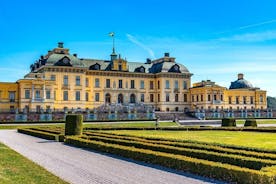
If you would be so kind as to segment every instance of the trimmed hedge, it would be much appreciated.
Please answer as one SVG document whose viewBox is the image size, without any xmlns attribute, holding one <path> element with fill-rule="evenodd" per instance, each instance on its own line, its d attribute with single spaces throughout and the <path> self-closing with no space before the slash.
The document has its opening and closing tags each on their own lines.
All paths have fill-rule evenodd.
<svg viewBox="0 0 276 184">
<path fill-rule="evenodd" d="M 221 126 L 224 127 L 236 127 L 236 119 L 230 118 L 224 118 L 223 117 Z"/>
<path fill-rule="evenodd" d="M 21 133 L 37 137 L 49 140 L 54 140 L 59 141 L 59 135 L 54 134 L 40 131 L 36 130 L 26 129 L 20 129 L 16 130 L 20 133 Z"/>
<path fill-rule="evenodd" d="M 263 149 L 259 148 L 247 147 L 243 146 L 233 145 L 218 143 L 210 143 L 197 141 L 191 140 L 185 140 L 169 139 L 169 138 L 167 139 L 155 137 L 148 137 L 133 135 L 119 134 L 115 134 L 113 135 L 118 135 L 128 137 L 132 137 L 141 138 L 149 140 L 158 141 L 167 141 L 181 143 L 191 143 L 205 145 L 218 146 L 224 148 L 228 148 L 237 150 L 254 151 L 254 152 L 267 153 L 276 154 L 276 151 L 274 150 Z M 112 134 L 111 132 L 110 134 Z"/>
<path fill-rule="evenodd" d="M 244 127 L 257 127 L 257 123 L 256 119 L 246 119 L 245 124 L 244 122 Z"/>
<path fill-rule="evenodd" d="M 66 116 L 65 131 L 65 135 L 82 135 L 83 127 L 82 129 L 83 121 L 83 116 L 79 114 L 75 114 L 73 115 L 68 115 Z"/>
<path fill-rule="evenodd" d="M 227 163 L 229 164 L 252 169 L 259 170 L 263 167 L 274 165 L 276 165 L 276 161 L 271 160 L 254 158 L 250 157 L 243 156 L 230 154 L 220 153 L 210 151 L 194 149 L 186 148 L 182 148 L 165 145 L 156 144 L 136 141 L 124 140 L 108 138 L 93 136 L 89 136 L 91 137 L 81 137 L 85 139 L 86 139 L 99 141 L 107 143 L 123 145 L 124 146 L 133 146 L 137 148 L 147 149 L 155 151 L 170 153 L 174 154 L 183 155 L 190 157 L 201 159 L 218 162 Z"/>
<path fill-rule="evenodd" d="M 221 153 L 233 154 L 238 155 L 250 157 L 265 159 L 276 160 L 276 154 L 267 153 L 253 152 L 255 151 L 240 150 L 211 145 L 201 144 L 197 143 L 183 142 L 177 142 L 165 140 L 153 140 L 137 137 L 117 135 L 118 134 L 99 132 L 91 132 L 87 133 L 86 131 L 85 135 L 90 136 L 90 135 L 94 136 L 110 138 L 117 139 L 127 140 L 132 141 L 136 141 L 149 143 L 165 145 L 183 148 L 187 148 L 194 149 L 210 151 Z"/>
<path fill-rule="evenodd" d="M 129 158 L 153 164 L 157 164 L 174 169 L 193 173 L 208 177 L 222 180 L 230 182 L 243 183 L 241 184 L 262 183 L 275 183 L 274 176 L 271 172 L 266 172 L 253 170 L 236 166 L 209 161 L 188 157 L 185 156 L 159 152 L 150 150 L 140 149 L 132 147 L 118 145 L 105 143 L 97 141 L 87 140 L 75 137 L 69 136 L 65 141 L 66 144 L 74 145 L 79 147 L 83 147 L 93 149 L 99 151 L 110 153 Z"/>
</svg>

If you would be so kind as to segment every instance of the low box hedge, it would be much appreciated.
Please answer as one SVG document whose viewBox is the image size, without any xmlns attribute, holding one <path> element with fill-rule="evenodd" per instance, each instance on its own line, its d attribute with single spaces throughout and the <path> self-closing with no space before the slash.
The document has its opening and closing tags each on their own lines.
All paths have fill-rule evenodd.
<svg viewBox="0 0 276 184">
<path fill-rule="evenodd" d="M 236 166 L 209 161 L 178 155 L 136 148 L 119 145 L 105 143 L 97 141 L 86 140 L 76 137 L 71 136 L 66 138 L 65 143 L 76 146 L 88 148 L 99 151 L 110 153 L 129 158 L 141 161 L 148 163 L 161 165 L 167 167 L 174 169 L 193 173 L 212 178 L 223 180 L 228 182 L 232 182 L 244 184 L 261 183 L 273 183 L 275 182 L 273 173 L 253 170 Z"/>
<path fill-rule="evenodd" d="M 82 138 L 87 139 L 99 141 L 107 143 L 123 145 L 124 146 L 133 146 L 137 148 L 147 149 L 155 151 L 170 153 L 175 154 L 184 155 L 190 157 L 201 159 L 229 164 L 252 169 L 259 170 L 263 167 L 274 165 L 276 165 L 276 161 L 265 159 L 260 159 L 256 158 L 237 155 L 231 154 L 219 153 L 210 151 L 194 149 L 186 148 L 182 148 L 165 145 L 156 144 L 136 141 L 124 140 L 108 138 L 101 137 L 95 136 L 87 136 L 89 137 L 84 137 Z"/>
<path fill-rule="evenodd" d="M 55 140 L 61 142 L 65 141 L 64 140 L 64 135 L 53 134 L 51 133 L 35 130 L 30 129 L 26 128 L 22 128 L 21 130 L 21 128 L 17 130 L 19 133 L 23 133 L 29 135 L 41 138 L 49 140 Z"/>
<path fill-rule="evenodd" d="M 211 145 L 193 143 L 168 141 L 166 140 L 161 141 L 155 140 L 151 140 L 137 137 L 133 137 L 121 136 L 116 134 L 99 132 L 88 132 L 84 134 L 88 136 L 90 136 L 89 135 L 109 138 L 127 140 L 132 141 L 136 141 L 148 143 L 165 145 L 183 148 L 187 148 L 201 150 L 211 151 L 221 153 L 233 154 L 238 155 L 250 157 L 263 159 L 276 160 L 276 154 L 267 153 L 253 152 L 255 151 L 240 150 Z"/>
<path fill-rule="evenodd" d="M 257 123 L 256 119 L 246 119 L 245 124 L 244 122 L 244 127 L 257 127 Z"/>
<path fill-rule="evenodd" d="M 236 127 L 236 119 L 230 118 L 224 118 L 223 117 L 221 126 L 224 127 Z"/>
</svg>

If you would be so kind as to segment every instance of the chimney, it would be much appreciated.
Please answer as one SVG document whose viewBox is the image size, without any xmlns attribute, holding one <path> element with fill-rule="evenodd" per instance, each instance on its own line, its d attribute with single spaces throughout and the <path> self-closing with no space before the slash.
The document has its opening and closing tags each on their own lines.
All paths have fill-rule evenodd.
<svg viewBox="0 0 276 184">
<path fill-rule="evenodd" d="M 58 42 L 58 48 L 63 48 L 63 44 L 65 43 L 61 42 Z"/>
<path fill-rule="evenodd" d="M 77 57 L 77 54 L 75 53 L 72 55 L 75 57 Z"/>
<path fill-rule="evenodd" d="M 238 80 L 240 80 L 244 78 L 244 74 L 240 73 L 238 75 Z"/>
<path fill-rule="evenodd" d="M 167 51 L 165 54 L 164 52 L 164 57 L 170 57 L 170 55 Z"/>
</svg>

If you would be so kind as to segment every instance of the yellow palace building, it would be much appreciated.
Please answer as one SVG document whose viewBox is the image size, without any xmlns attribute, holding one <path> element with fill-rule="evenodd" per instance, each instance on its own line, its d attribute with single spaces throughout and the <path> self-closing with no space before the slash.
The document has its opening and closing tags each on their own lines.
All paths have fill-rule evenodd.
<svg viewBox="0 0 276 184">
<path fill-rule="evenodd" d="M 211 81 L 202 81 L 191 86 L 191 79 L 192 73 L 183 65 L 176 62 L 176 58 L 171 57 L 169 53 L 165 53 L 163 57 L 155 60 L 146 59 L 145 62 L 129 62 L 116 54 L 114 48 L 109 60 L 90 59 L 80 58 L 75 54 L 70 54 L 69 49 L 63 47 L 63 43 L 59 42 L 57 47 L 42 56 L 34 63 L 30 67 L 30 71 L 24 78 L 12 83 L 0 82 L 0 112 L 8 112 L 17 110 L 20 112 L 26 111 L 39 112 L 47 110 L 62 111 L 66 109 L 78 109 L 82 111 L 86 109 L 93 109 L 106 104 L 143 104 L 152 106 L 158 111 L 185 111 L 197 109 L 217 109 L 221 110 L 228 109 L 266 109 L 266 91 L 255 88 L 239 74 L 238 80 L 232 83 L 229 89 L 218 85 Z"/>
</svg>

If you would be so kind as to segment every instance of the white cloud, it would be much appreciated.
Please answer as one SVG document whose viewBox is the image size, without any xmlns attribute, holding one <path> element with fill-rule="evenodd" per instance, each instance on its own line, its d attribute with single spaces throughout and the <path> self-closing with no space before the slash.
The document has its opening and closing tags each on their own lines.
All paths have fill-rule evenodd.
<svg viewBox="0 0 276 184">
<path fill-rule="evenodd" d="M 267 31 L 263 32 L 251 33 L 239 34 L 228 37 L 224 37 L 216 39 L 216 40 L 221 41 L 232 41 L 249 42 L 261 42 L 271 40 L 275 40 L 276 38 L 276 31 L 274 30 L 272 31 Z"/>
<path fill-rule="evenodd" d="M 155 59 L 155 56 L 153 50 L 144 44 L 139 41 L 133 36 L 129 34 L 126 34 L 127 37 L 129 41 L 130 41 L 143 49 L 146 50 L 152 59 Z"/>
</svg>

